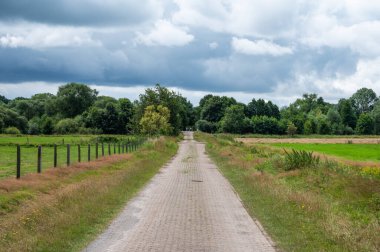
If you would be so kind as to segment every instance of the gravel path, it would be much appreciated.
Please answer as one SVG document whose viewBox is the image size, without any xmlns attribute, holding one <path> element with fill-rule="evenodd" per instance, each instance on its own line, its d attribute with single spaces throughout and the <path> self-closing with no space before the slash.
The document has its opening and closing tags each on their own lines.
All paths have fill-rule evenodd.
<svg viewBox="0 0 380 252">
<path fill-rule="evenodd" d="M 179 151 L 175 158 L 157 174 L 142 192 L 130 202 L 126 206 L 120 215 L 114 220 L 106 231 L 87 247 L 84 251 L 158 251 L 258 251 L 275 251 L 273 244 L 270 239 L 263 231 L 260 225 L 249 216 L 239 199 L 228 182 L 221 174 L 205 153 L 204 144 L 194 141 L 191 132 L 185 132 L 185 140 L 181 143 Z"/>
</svg>

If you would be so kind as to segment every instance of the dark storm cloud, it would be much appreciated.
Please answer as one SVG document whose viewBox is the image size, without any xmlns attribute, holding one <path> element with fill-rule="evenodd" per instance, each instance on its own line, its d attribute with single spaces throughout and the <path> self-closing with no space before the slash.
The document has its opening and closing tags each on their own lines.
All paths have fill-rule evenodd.
<svg viewBox="0 0 380 252">
<path fill-rule="evenodd" d="M 146 0 L 135 1 L 133 0 L 125 0 L 127 1 L 117 0 L 98 1 L 90 0 L 15 0 L 0 0 L 0 20 L 23 20 L 42 23 L 53 24 L 76 25 L 123 25 L 140 23 L 152 18 L 157 17 L 159 6 L 154 3 L 154 1 Z"/>
</svg>

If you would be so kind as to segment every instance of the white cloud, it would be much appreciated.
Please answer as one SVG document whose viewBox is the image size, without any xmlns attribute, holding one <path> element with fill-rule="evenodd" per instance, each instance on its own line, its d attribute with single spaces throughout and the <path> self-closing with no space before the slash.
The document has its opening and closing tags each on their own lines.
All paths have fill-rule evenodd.
<svg viewBox="0 0 380 252">
<path fill-rule="evenodd" d="M 214 49 L 218 48 L 219 44 L 216 42 L 213 42 L 209 43 L 209 45 L 210 49 Z"/>
<path fill-rule="evenodd" d="M 186 28 L 173 25 L 172 23 L 166 20 L 158 20 L 155 24 L 153 30 L 147 34 L 137 33 L 136 42 L 150 46 L 160 45 L 161 46 L 183 46 L 193 41 L 194 37 L 193 35 L 187 33 Z"/>
<path fill-rule="evenodd" d="M 57 26 L 50 26 L 41 24 L 20 22 L 18 23 L 12 24 L 12 29 L 9 29 L 9 23 L 0 23 L 0 47 L 9 47 L 13 48 L 22 47 L 35 48 L 33 49 L 43 48 L 69 46 L 71 47 L 82 46 L 101 46 L 100 42 L 92 38 L 92 32 L 90 29 L 77 27 Z"/>
<path fill-rule="evenodd" d="M 280 56 L 293 53 L 293 50 L 290 48 L 281 46 L 269 41 L 261 40 L 253 41 L 246 39 L 242 38 L 242 39 L 234 37 L 233 36 L 231 44 L 234 50 L 239 53 L 251 55 L 265 55 Z"/>
<path fill-rule="evenodd" d="M 178 11 L 174 13 L 173 18 L 175 22 L 191 26 L 206 28 L 218 32 L 225 32 L 239 36 L 255 36 L 272 38 L 273 37 L 287 37 L 293 34 L 293 27 L 298 9 L 297 4 L 301 4 L 302 0 L 268 0 L 264 1 L 260 0 L 194 0 L 190 1 L 186 0 L 174 0 L 178 7 Z"/>
</svg>

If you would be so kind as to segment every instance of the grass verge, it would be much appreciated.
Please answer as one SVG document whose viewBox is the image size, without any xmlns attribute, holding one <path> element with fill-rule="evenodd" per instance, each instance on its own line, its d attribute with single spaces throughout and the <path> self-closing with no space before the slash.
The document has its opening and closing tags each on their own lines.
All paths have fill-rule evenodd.
<svg viewBox="0 0 380 252">
<path fill-rule="evenodd" d="M 136 152 L 130 154 L 110 156 L 90 163 L 79 164 L 69 168 L 51 169 L 41 174 L 30 174 L 18 181 L 11 179 L 0 181 L 0 247 L 2 251 L 79 251 L 98 235 L 121 209 L 128 200 L 136 194 L 176 152 L 177 148 L 176 139 L 170 138 L 162 138 L 153 142 L 149 142 Z"/>
<path fill-rule="evenodd" d="M 197 133 L 195 139 L 206 142 L 206 150 L 217 164 L 221 171 L 237 191 L 249 213 L 258 219 L 281 250 L 288 251 L 380 251 L 380 240 L 378 235 L 380 231 L 380 178 L 371 176 L 366 176 L 359 171 L 332 161 L 324 161 L 314 166 L 287 171 L 285 169 L 286 160 L 282 151 L 277 151 L 265 146 L 254 146 L 250 147 L 234 142 L 232 137 Z"/>
</svg>

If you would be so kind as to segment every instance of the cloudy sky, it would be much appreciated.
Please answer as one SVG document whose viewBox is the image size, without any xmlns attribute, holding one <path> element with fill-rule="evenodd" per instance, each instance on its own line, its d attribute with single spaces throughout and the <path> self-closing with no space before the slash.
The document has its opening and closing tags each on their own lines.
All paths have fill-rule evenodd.
<svg viewBox="0 0 380 252">
<path fill-rule="evenodd" d="M 230 95 L 245 103 L 254 97 L 270 99 L 280 105 L 284 105 L 306 92 L 317 93 L 330 101 L 349 96 L 361 87 L 373 88 L 380 95 L 380 1 L 345 0 L 166 0 L 21 0 L 0 0 L 0 94 L 13 98 L 17 96 L 27 96 L 39 92 L 56 92 L 58 86 L 68 82 L 78 82 L 90 84 L 99 90 L 101 94 L 135 99 L 146 87 L 159 83 L 177 90 L 196 104 L 201 97 L 208 93 Z"/>
</svg>

